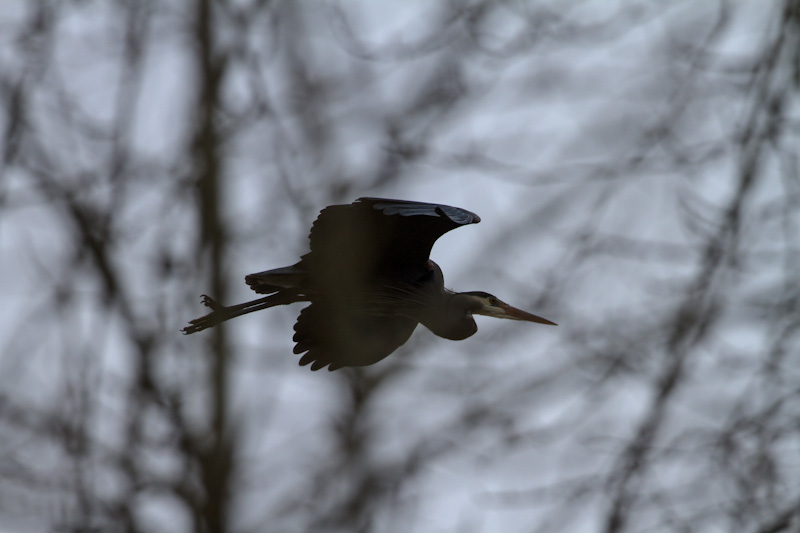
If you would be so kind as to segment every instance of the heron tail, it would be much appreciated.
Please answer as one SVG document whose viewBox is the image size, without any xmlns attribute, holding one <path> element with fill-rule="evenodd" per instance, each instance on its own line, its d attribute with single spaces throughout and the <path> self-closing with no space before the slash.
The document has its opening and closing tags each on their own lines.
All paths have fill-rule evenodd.
<svg viewBox="0 0 800 533">
<path fill-rule="evenodd" d="M 306 275 L 305 271 L 296 264 L 290 266 L 278 268 L 262 272 L 246 275 L 245 280 L 251 289 L 260 294 L 271 294 L 284 289 L 295 289 L 303 286 Z"/>
</svg>

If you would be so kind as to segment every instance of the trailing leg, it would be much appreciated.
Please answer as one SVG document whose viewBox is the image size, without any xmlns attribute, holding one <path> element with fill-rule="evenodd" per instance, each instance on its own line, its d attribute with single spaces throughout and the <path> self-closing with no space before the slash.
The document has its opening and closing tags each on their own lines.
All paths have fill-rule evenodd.
<svg viewBox="0 0 800 533">
<path fill-rule="evenodd" d="M 239 316 L 271 307 L 307 300 L 307 298 L 294 291 L 284 291 L 262 298 L 231 306 L 223 306 L 207 295 L 201 295 L 201 302 L 206 306 L 212 309 L 211 313 L 190 321 L 188 326 L 182 329 L 182 333 L 187 335 L 198 332 Z"/>
</svg>

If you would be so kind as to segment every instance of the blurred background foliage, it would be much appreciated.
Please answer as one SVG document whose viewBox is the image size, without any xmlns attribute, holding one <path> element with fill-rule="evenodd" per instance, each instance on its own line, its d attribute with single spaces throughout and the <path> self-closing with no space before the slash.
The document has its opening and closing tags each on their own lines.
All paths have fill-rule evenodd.
<svg viewBox="0 0 800 533">
<path fill-rule="evenodd" d="M 800 2 L 498 1 L 441 2 L 228 0 L 157 1 L 11 0 L 0 6 L 0 319 L 0 529 L 7 531 L 377 531 L 583 531 L 780 532 L 800 528 L 800 148 Z M 205 312 L 196 298 L 204 291 L 228 303 L 250 298 L 243 275 L 292 263 L 307 249 L 306 234 L 319 208 L 368 195 L 438 202 L 475 210 L 484 223 L 446 235 L 432 251 L 451 288 L 490 291 L 514 305 L 555 320 L 559 329 L 481 321 L 477 336 L 454 344 L 421 329 L 395 355 L 368 369 L 314 373 L 296 366 L 290 331 L 300 305 L 258 313 L 190 338 L 178 333 L 187 320 Z"/>
</svg>

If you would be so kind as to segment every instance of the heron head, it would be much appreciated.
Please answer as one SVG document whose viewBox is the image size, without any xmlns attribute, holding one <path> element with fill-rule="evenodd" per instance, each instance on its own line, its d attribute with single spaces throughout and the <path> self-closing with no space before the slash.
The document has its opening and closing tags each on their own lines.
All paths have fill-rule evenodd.
<svg viewBox="0 0 800 533">
<path fill-rule="evenodd" d="M 491 294 L 480 291 L 459 293 L 468 297 L 473 306 L 472 314 L 475 314 L 500 318 L 532 322 L 549 325 L 557 325 L 557 324 L 544 318 L 532 314 L 513 307 Z"/>
</svg>

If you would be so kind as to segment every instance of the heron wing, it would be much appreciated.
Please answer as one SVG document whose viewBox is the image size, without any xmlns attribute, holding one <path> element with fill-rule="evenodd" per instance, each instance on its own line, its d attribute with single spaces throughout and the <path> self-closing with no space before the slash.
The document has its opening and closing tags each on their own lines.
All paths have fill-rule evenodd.
<svg viewBox="0 0 800 533">
<path fill-rule="evenodd" d="M 311 252 L 305 255 L 297 267 L 308 275 L 308 281 L 314 288 L 310 306 L 303 309 L 295 325 L 295 353 L 305 353 L 300 360 L 301 365 L 310 364 L 313 371 L 328 365 L 331 370 L 347 366 L 360 366 L 372 364 L 386 357 L 407 341 L 419 322 L 401 308 L 406 301 L 414 303 L 414 299 L 402 293 L 406 287 L 413 287 L 430 275 L 434 268 L 429 263 L 429 256 L 434 243 L 444 233 L 464 225 L 479 222 L 479 216 L 466 210 L 444 205 L 375 198 L 360 198 L 351 204 L 329 206 L 322 210 L 313 225 L 309 235 Z"/>
<path fill-rule="evenodd" d="M 428 270 L 427 262 L 434 243 L 442 235 L 461 226 L 479 222 L 480 218 L 472 212 L 459 208 L 445 205 L 399 200 L 375 198 L 360 198 L 350 205 L 331 205 L 323 209 L 313 225 L 309 236 L 311 251 L 306 257 L 312 264 L 323 265 L 327 273 L 340 284 L 349 280 L 363 282 L 377 278 L 389 278 L 399 281 L 413 282 Z"/>
<path fill-rule="evenodd" d="M 301 366 L 311 364 L 311 370 L 318 370 L 328 365 L 331 371 L 347 366 L 365 366 L 378 362 L 389 355 L 406 342 L 416 327 L 417 321 L 409 318 L 398 316 L 379 316 L 345 308 L 340 305 L 318 300 L 302 310 L 294 327 L 296 332 L 293 338 L 296 344 L 293 352 L 299 354 L 305 352 L 299 362 Z"/>
</svg>

